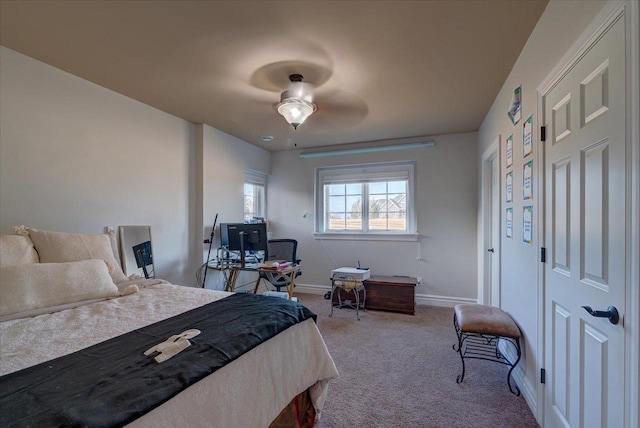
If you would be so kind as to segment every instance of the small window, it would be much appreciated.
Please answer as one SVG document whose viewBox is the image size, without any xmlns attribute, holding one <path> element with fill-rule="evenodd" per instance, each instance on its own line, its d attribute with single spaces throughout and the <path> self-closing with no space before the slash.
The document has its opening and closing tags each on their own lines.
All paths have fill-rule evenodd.
<svg viewBox="0 0 640 428">
<path fill-rule="evenodd" d="M 320 168 L 316 169 L 316 237 L 331 238 L 369 239 L 386 235 L 391 239 L 412 240 L 417 237 L 415 224 L 414 179 L 415 162 L 398 162 L 394 163 L 357 165 L 342 167 Z"/>
<path fill-rule="evenodd" d="M 266 200 L 265 196 L 266 184 L 266 175 L 253 171 L 245 171 L 244 193 L 244 221 L 248 222 L 254 219 L 254 217 L 265 217 L 266 209 Z"/>
</svg>

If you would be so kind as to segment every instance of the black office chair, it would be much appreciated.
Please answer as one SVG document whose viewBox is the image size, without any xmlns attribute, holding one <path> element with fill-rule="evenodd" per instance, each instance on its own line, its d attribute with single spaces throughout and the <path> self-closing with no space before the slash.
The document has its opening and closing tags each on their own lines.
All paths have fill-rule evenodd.
<svg viewBox="0 0 640 428">
<path fill-rule="evenodd" d="M 291 239 L 273 239 L 268 241 L 268 257 L 270 261 L 283 260 L 298 264 L 302 261 L 296 257 L 297 247 L 297 240 Z M 260 278 L 270 282 L 279 292 L 282 287 L 288 287 L 290 283 L 290 279 L 286 276 L 282 275 L 277 272 L 260 272 Z M 301 276 L 301 272 L 299 269 L 296 273 L 295 277 Z"/>
</svg>

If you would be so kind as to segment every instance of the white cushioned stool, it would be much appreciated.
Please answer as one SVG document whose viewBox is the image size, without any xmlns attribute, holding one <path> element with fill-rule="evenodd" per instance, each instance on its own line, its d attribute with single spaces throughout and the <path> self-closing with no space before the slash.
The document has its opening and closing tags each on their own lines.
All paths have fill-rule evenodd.
<svg viewBox="0 0 640 428">
<path fill-rule="evenodd" d="M 521 330 L 509 315 L 500 309 L 495 307 L 477 304 L 457 304 L 454 309 L 454 325 L 458 338 L 458 344 L 453 346 L 454 350 L 460 354 L 462 365 L 462 374 L 457 376 L 456 383 L 462 383 L 465 373 L 465 359 L 479 359 L 491 361 L 507 365 L 510 369 L 507 375 L 507 383 L 511 392 L 519 396 L 520 391 L 517 385 L 511 386 L 511 374 L 521 357 L 521 349 L 519 340 L 521 336 Z M 512 346 L 516 352 L 517 358 L 513 363 L 500 351 L 499 344 L 502 340 L 508 346 Z"/>
</svg>

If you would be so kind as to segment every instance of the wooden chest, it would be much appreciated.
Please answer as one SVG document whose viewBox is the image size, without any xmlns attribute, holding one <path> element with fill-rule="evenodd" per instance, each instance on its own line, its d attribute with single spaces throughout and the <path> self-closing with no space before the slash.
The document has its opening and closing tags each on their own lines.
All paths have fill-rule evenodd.
<svg viewBox="0 0 640 428">
<path fill-rule="evenodd" d="M 415 313 L 415 287 L 417 283 L 416 278 L 408 277 L 382 276 L 372 276 L 364 282 L 366 293 L 366 301 L 365 308 L 367 309 L 387 311 L 404 313 L 414 315 Z M 355 301 L 353 292 L 347 293 L 341 290 L 341 299 Z M 338 299 L 337 290 L 333 297 L 333 303 L 337 304 Z M 363 297 L 362 291 L 360 297 L 361 302 Z"/>
</svg>

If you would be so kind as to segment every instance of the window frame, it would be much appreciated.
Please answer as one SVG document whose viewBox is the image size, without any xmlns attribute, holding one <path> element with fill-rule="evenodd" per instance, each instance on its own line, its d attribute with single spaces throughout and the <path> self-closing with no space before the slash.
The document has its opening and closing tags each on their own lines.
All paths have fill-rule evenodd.
<svg viewBox="0 0 640 428">
<path fill-rule="evenodd" d="M 408 241 L 417 241 L 419 235 L 417 231 L 417 220 L 415 192 L 415 161 L 400 161 L 394 162 L 359 164 L 315 168 L 314 198 L 315 202 L 315 214 L 314 237 L 318 239 L 371 240 Z M 386 181 L 395 181 L 407 179 L 406 199 L 406 214 L 407 226 L 406 231 L 378 230 L 368 230 L 369 212 L 369 197 L 368 186 L 364 186 L 362 199 L 363 203 L 362 211 L 363 231 L 345 230 L 326 230 L 325 208 L 328 204 L 328 197 L 325 193 L 325 185 L 331 184 L 364 183 Z"/>
<path fill-rule="evenodd" d="M 248 184 L 253 186 L 262 188 L 257 203 L 257 207 L 255 206 L 257 202 L 254 202 L 254 208 L 257 208 L 256 213 L 251 217 L 261 217 L 266 218 L 266 209 L 267 175 L 257 171 L 249 170 L 245 170 L 245 177 L 243 183 L 243 218 L 246 223 L 246 218 L 247 212 L 245 211 L 246 207 L 246 199 L 245 186 Z"/>
</svg>

